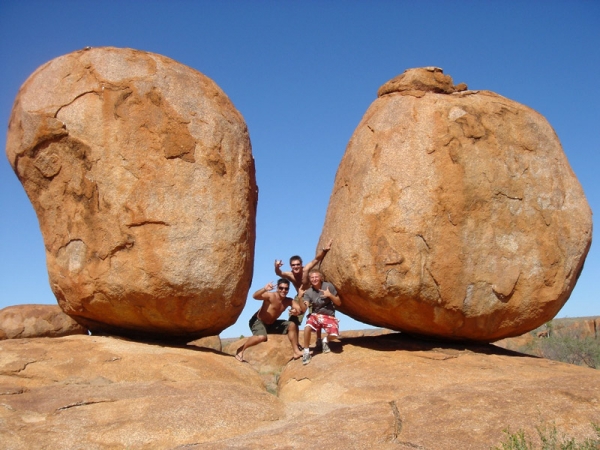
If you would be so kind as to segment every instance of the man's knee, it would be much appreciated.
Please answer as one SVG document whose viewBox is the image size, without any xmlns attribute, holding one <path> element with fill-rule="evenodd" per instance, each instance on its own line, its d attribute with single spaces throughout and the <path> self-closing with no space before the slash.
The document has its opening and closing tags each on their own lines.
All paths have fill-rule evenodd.
<svg viewBox="0 0 600 450">
<path fill-rule="evenodd" d="M 265 342 L 269 339 L 268 338 L 267 334 L 257 333 L 253 333 L 254 340 L 258 343 Z"/>
</svg>

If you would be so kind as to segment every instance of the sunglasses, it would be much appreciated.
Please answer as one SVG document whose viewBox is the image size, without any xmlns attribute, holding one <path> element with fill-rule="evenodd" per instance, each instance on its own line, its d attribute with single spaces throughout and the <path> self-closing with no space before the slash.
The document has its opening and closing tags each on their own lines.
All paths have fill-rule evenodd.
<svg viewBox="0 0 600 450">
<path fill-rule="evenodd" d="M 289 287 L 279 286 L 278 289 L 279 290 L 285 291 L 289 291 Z"/>
</svg>

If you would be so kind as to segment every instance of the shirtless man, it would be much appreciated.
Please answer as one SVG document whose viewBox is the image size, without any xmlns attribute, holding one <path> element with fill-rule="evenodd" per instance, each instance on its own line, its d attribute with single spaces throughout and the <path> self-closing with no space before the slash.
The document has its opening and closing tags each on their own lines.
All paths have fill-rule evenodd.
<svg viewBox="0 0 600 450">
<path fill-rule="evenodd" d="M 239 362 L 245 362 L 244 357 L 244 352 L 247 348 L 268 341 L 267 333 L 274 334 L 287 334 L 293 350 L 293 356 L 295 360 L 303 356 L 298 347 L 298 326 L 293 320 L 277 320 L 287 307 L 291 307 L 290 313 L 294 316 L 300 313 L 301 308 L 297 301 L 287 297 L 289 290 L 289 281 L 285 279 L 280 279 L 277 283 L 277 290 L 274 292 L 269 292 L 276 286 L 270 281 L 265 287 L 258 290 L 253 294 L 253 298 L 263 302 L 258 312 L 253 315 L 249 322 L 253 336 L 247 339 L 243 346 L 237 349 L 235 357 Z"/>
<path fill-rule="evenodd" d="M 283 264 L 282 260 L 275 260 L 275 274 L 292 282 L 298 293 L 301 286 L 305 290 L 310 287 L 310 284 L 308 274 L 316 265 L 322 261 L 327 253 L 330 249 L 332 244 L 332 240 L 330 240 L 327 246 L 322 248 L 317 254 L 314 259 L 303 267 L 301 257 L 297 255 L 291 257 L 290 260 L 291 271 L 282 272 L 281 267 Z"/>
</svg>

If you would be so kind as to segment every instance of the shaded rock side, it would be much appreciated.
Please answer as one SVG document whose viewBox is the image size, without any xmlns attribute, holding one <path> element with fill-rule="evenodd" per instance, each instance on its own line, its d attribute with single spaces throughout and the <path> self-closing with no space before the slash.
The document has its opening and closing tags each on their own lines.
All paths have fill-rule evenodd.
<svg viewBox="0 0 600 450">
<path fill-rule="evenodd" d="M 37 69 L 22 86 L 15 101 L 8 130 L 7 156 L 36 210 L 45 245 L 51 287 L 63 310 L 92 331 L 157 338 L 191 339 L 215 335 L 235 322 L 244 306 L 253 271 L 257 190 L 251 146 L 245 121 L 220 88 L 206 76 L 167 57 L 131 49 L 95 48 L 76 52 L 55 59 Z"/>
<path fill-rule="evenodd" d="M 63 312 L 58 305 L 31 304 L 10 306 L 0 310 L 0 339 L 32 338 L 37 337 L 57 337 L 81 334 L 88 335 L 88 330 L 83 327 L 70 317 Z"/>
<path fill-rule="evenodd" d="M 380 97 L 371 104 L 350 140 L 337 173 L 319 246 L 334 237 L 335 243 L 320 267 L 344 300 L 341 311 L 358 320 L 376 326 L 441 338 L 488 342 L 529 332 L 554 317 L 569 297 L 581 271 L 592 239 L 592 215 L 582 189 L 571 169 L 554 130 L 541 115 L 527 107 L 492 92 L 460 90 L 438 68 L 413 69 L 381 88 Z"/>
</svg>

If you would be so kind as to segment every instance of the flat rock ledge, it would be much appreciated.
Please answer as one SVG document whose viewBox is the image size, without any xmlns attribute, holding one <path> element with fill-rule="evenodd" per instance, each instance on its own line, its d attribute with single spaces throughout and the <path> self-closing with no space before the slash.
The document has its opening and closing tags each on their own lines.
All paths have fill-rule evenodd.
<svg viewBox="0 0 600 450">
<path fill-rule="evenodd" d="M 279 367 L 265 355 L 264 365 L 276 369 L 276 391 L 269 390 L 261 377 L 261 366 L 255 356 L 289 352 L 289 344 L 285 336 L 272 336 L 247 356 L 254 364 L 240 363 L 231 355 L 207 348 L 153 345 L 100 336 L 72 336 L 50 339 L 23 339 L 0 341 L 0 433 L 4 448 L 15 450 L 35 448 L 92 449 L 123 448 L 200 449 L 244 448 L 417 449 L 482 449 L 498 445 L 505 437 L 503 429 L 524 429 L 532 439 L 536 437 L 535 425 L 550 423 L 579 441 L 593 436 L 592 422 L 600 424 L 600 371 L 524 355 L 491 345 L 460 345 L 414 339 L 398 332 L 379 336 L 344 337 L 331 345 L 331 354 L 315 354 L 310 364 L 286 360 Z"/>
</svg>

